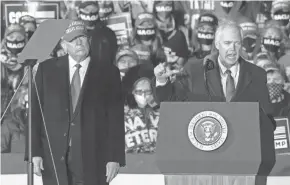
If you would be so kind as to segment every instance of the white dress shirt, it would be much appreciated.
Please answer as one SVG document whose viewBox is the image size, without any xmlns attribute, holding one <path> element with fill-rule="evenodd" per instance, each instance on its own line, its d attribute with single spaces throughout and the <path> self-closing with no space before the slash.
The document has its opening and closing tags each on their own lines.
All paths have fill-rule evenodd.
<svg viewBox="0 0 290 185">
<path fill-rule="evenodd" d="M 81 85 L 82 86 L 86 73 L 90 60 L 90 57 L 87 57 L 86 59 L 79 63 L 81 66 L 81 68 L 79 70 L 80 75 Z M 76 69 L 75 65 L 78 64 L 70 55 L 69 58 L 69 70 L 70 84 L 72 81 L 72 79 L 75 72 L 77 68 Z"/>
<path fill-rule="evenodd" d="M 221 82 L 222 84 L 224 94 L 226 97 L 226 86 L 227 74 L 226 72 L 227 68 L 222 64 L 219 57 L 218 56 L 218 61 L 220 69 Z M 238 61 L 237 64 L 236 64 L 229 69 L 231 72 L 231 76 L 232 76 L 234 80 L 235 88 L 237 88 L 238 81 L 239 77 L 240 69 L 240 65 Z"/>
</svg>

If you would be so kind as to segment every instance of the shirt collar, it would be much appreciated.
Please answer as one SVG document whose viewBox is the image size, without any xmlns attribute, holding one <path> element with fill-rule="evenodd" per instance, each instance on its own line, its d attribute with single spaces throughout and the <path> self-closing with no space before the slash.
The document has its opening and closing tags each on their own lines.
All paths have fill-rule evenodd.
<svg viewBox="0 0 290 185">
<path fill-rule="evenodd" d="M 229 69 L 230 70 L 233 77 L 237 77 L 236 76 L 238 72 L 239 68 L 240 65 L 238 61 L 236 64 Z M 221 57 L 218 57 L 218 61 L 221 73 L 223 74 L 221 75 L 226 75 L 226 71 L 228 69 L 221 63 L 220 58 Z"/>
<path fill-rule="evenodd" d="M 79 63 L 81 65 L 81 70 L 83 68 L 84 69 L 88 67 L 90 60 L 90 56 L 87 57 L 87 58 Z M 72 68 L 77 64 L 78 64 L 78 62 L 76 62 L 70 55 L 69 58 L 69 64 L 70 68 Z"/>
</svg>

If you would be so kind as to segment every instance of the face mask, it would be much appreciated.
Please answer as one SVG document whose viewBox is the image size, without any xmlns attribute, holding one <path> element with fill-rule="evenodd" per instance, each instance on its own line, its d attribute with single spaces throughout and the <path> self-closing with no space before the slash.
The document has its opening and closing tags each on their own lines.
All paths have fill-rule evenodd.
<svg viewBox="0 0 290 185">
<path fill-rule="evenodd" d="M 268 83 L 270 84 L 267 84 L 269 93 L 270 99 L 271 100 L 275 99 L 281 96 L 283 89 L 283 84 L 272 83 Z"/>
<path fill-rule="evenodd" d="M 214 34 L 210 32 L 208 32 L 198 31 L 197 36 L 198 40 L 200 44 L 209 45 L 211 45 L 214 39 Z"/>
<path fill-rule="evenodd" d="M 88 13 L 80 12 L 80 17 L 85 23 L 88 27 L 92 27 L 96 25 L 94 24 L 98 21 L 99 17 L 98 12 L 92 13 Z"/>
<path fill-rule="evenodd" d="M 278 21 L 281 22 L 283 26 L 287 26 L 289 22 L 290 16 L 290 12 L 285 12 L 282 10 L 280 10 L 274 13 L 276 14 L 273 15 L 273 19 Z"/>
<path fill-rule="evenodd" d="M 256 44 L 256 39 L 248 37 L 245 37 L 243 40 L 243 47 L 247 54 L 248 53 L 252 53 L 254 51 Z"/>
<path fill-rule="evenodd" d="M 113 12 L 113 7 L 109 6 L 105 7 L 100 7 L 99 12 L 100 20 L 103 21 L 107 20 L 108 16 Z"/>
<path fill-rule="evenodd" d="M 149 41 L 150 40 L 154 40 L 156 33 L 155 34 L 155 29 L 150 28 L 144 29 L 146 28 L 140 29 L 142 28 L 137 28 L 136 33 L 137 37 L 141 40 Z"/>
<path fill-rule="evenodd" d="M 224 1 L 220 2 L 220 4 L 226 13 L 229 13 L 231 9 L 234 5 L 234 1 Z"/>
<path fill-rule="evenodd" d="M 275 53 L 279 50 L 280 46 L 280 40 L 278 39 L 266 38 L 264 37 L 262 41 L 263 46 L 264 46 L 267 51 Z"/>
<path fill-rule="evenodd" d="M 136 95 L 135 93 L 134 98 L 135 96 L 135 100 L 140 108 L 144 108 L 147 104 L 147 102 L 146 98 L 142 95 Z"/>
<path fill-rule="evenodd" d="M 6 40 L 6 46 L 9 51 L 14 54 L 19 54 L 23 49 L 25 45 L 25 41 L 24 40 L 20 41 L 10 41 Z"/>
<path fill-rule="evenodd" d="M 28 40 L 31 38 L 34 32 L 32 31 L 27 31 L 26 33 Z"/>
</svg>

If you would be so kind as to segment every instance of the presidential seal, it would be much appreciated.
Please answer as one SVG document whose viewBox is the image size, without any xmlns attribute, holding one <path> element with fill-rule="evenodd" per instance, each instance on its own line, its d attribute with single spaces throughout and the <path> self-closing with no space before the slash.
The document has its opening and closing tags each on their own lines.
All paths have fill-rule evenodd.
<svg viewBox="0 0 290 185">
<path fill-rule="evenodd" d="M 228 132 L 228 128 L 226 122 L 223 117 L 219 114 L 215 112 L 211 111 L 203 111 L 194 116 L 190 122 L 188 128 L 188 136 L 192 144 L 197 148 L 204 151 L 212 151 L 217 149 L 222 146 L 225 141 L 227 137 Z"/>
</svg>

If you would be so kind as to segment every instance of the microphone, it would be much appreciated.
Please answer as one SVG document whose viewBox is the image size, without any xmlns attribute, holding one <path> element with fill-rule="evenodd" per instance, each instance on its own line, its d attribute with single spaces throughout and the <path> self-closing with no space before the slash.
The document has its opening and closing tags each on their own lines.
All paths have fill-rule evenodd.
<svg viewBox="0 0 290 185">
<path fill-rule="evenodd" d="M 212 58 L 212 55 L 209 55 L 205 57 L 203 62 L 204 72 L 204 80 L 206 89 L 209 99 L 210 103 L 212 100 L 212 99 L 209 88 L 208 83 L 207 72 L 214 69 L 215 68 L 215 64 Z"/>
</svg>

